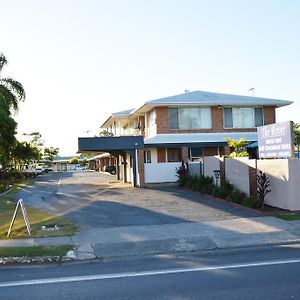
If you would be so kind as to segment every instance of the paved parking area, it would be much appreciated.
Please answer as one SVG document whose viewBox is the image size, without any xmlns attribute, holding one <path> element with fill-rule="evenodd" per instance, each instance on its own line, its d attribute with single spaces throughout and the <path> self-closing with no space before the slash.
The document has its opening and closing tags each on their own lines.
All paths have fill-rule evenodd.
<svg viewBox="0 0 300 300">
<path fill-rule="evenodd" d="M 35 184 L 20 192 L 17 197 L 23 197 L 26 204 L 42 208 L 52 213 L 60 213 L 82 229 L 99 228 L 106 228 L 126 226 L 160 225 L 167 224 L 174 224 L 188 222 L 200 222 L 221 221 L 244 217 L 250 217 L 255 215 L 241 209 L 232 207 L 197 194 L 186 191 L 174 186 L 162 186 L 158 185 L 150 188 L 133 188 L 117 182 L 116 176 L 84 171 L 63 174 L 55 173 L 41 176 Z"/>
</svg>

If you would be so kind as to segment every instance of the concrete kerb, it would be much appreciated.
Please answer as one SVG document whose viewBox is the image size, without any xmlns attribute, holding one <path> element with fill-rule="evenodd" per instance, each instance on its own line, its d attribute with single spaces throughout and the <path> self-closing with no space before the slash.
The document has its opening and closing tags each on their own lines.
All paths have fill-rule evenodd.
<svg viewBox="0 0 300 300">
<path fill-rule="evenodd" d="M 227 204 L 228 206 L 238 208 L 260 216 L 273 216 L 285 214 L 300 214 L 300 210 L 295 211 L 281 210 L 265 210 L 250 208 L 237 203 L 231 202 L 230 201 L 207 194 L 203 194 L 203 193 L 186 188 L 182 187 L 181 189 L 189 192 L 195 194 L 203 196 L 214 200 L 223 204 Z"/>
<path fill-rule="evenodd" d="M 84 239 L 78 235 L 71 237 L 39 238 L 33 239 L 11 240 L 4 240 L 0 241 L 0 246 L 13 247 L 29 246 L 74 245 L 75 256 L 67 257 L 61 259 L 45 257 L 46 258 L 20 258 L 7 258 L 0 263 L 22 263 L 63 262 L 77 260 L 89 260 L 98 259 L 105 260 L 127 258 L 125 257 L 156 255 L 169 253 L 172 254 L 194 253 L 195 252 L 253 247 L 271 245 L 280 245 L 300 243 L 300 222 L 296 221 L 289 222 L 271 217 L 256 217 L 252 218 L 245 218 L 214 222 L 198 223 L 186 223 L 163 225 L 143 226 L 129 226 L 126 228 L 115 228 L 99 229 L 99 238 L 95 239 L 95 232 L 85 234 Z M 127 240 L 128 236 L 135 237 L 135 240 Z M 114 236 L 103 238 L 109 234 Z M 120 235 L 124 237 L 122 241 Z M 235 228 L 239 229 L 234 231 Z"/>
</svg>

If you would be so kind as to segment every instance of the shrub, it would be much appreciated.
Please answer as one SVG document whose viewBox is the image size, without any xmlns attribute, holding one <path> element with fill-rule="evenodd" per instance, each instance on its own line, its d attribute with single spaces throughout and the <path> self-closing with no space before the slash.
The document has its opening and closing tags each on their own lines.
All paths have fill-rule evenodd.
<svg viewBox="0 0 300 300">
<path fill-rule="evenodd" d="M 179 186 L 183 187 L 186 186 L 186 182 L 189 178 L 188 172 L 188 168 L 184 162 L 182 160 L 182 165 L 178 168 L 176 168 L 176 175 L 178 178 L 177 183 L 178 181 Z"/>
<path fill-rule="evenodd" d="M 242 204 L 243 204 L 243 202 L 245 198 L 245 194 L 235 189 L 230 192 L 230 193 L 226 198 L 226 200 L 228 200 L 235 203 Z"/>
<path fill-rule="evenodd" d="M 203 175 L 195 178 L 194 189 L 203 193 L 211 193 L 214 187 L 213 180 L 213 178 L 212 177 L 204 176 Z"/>
<path fill-rule="evenodd" d="M 227 180 L 225 180 L 225 181 L 220 188 L 219 186 L 218 189 L 214 189 L 214 196 L 219 197 L 224 199 L 234 190 L 234 186 Z"/>
<path fill-rule="evenodd" d="M 257 208 L 261 207 L 261 203 L 257 198 L 253 197 L 245 197 L 244 202 L 243 200 L 243 205 L 250 208 Z"/>
<path fill-rule="evenodd" d="M 257 173 L 257 191 L 258 199 L 260 200 L 262 209 L 264 206 L 265 198 L 268 193 L 272 191 L 269 189 L 270 183 L 269 179 L 267 177 L 264 172 L 260 171 L 258 175 Z"/>
<path fill-rule="evenodd" d="M 18 179 L 23 179 L 24 177 L 23 173 L 21 171 L 17 170 L 8 170 L 10 171 L 5 171 L 3 175 L 3 177 L 5 180 Z"/>
<path fill-rule="evenodd" d="M 0 184 L 0 193 L 4 192 L 7 188 L 5 184 L 1 183 Z"/>
</svg>

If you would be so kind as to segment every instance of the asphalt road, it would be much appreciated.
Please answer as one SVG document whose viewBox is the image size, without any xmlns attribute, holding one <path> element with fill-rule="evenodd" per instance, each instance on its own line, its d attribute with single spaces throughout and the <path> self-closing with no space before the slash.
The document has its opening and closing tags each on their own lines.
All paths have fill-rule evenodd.
<svg viewBox="0 0 300 300">
<path fill-rule="evenodd" d="M 148 258 L 139 258 L 123 261 L 74 263 L 62 265 L 52 265 L 9 267 L 0 267 L 0 299 L 111 299 L 226 299 L 300 299 L 300 245 L 291 245 L 263 248 L 254 248 L 231 251 L 215 251 L 179 257 L 163 256 Z"/>
<path fill-rule="evenodd" d="M 163 224 L 175 224 L 187 222 L 200 222 L 228 220 L 241 217 L 250 217 L 255 215 L 244 210 L 220 203 L 204 196 L 186 191 L 173 186 L 158 186 L 151 188 L 142 189 L 125 187 L 116 183 L 116 177 L 114 176 L 92 172 L 69 172 L 65 173 L 53 173 L 38 177 L 37 182 L 26 188 L 15 197 L 19 198 L 23 198 L 25 204 L 35 206 L 54 214 L 61 213 L 72 222 L 82 229 L 86 229 L 98 227 L 105 228 L 127 226 L 162 225 Z"/>
</svg>

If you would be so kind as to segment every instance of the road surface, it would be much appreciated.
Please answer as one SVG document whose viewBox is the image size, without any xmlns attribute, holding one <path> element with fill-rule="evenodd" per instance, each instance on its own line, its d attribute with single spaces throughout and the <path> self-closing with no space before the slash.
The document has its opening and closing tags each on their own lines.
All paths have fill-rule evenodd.
<svg viewBox="0 0 300 300">
<path fill-rule="evenodd" d="M 111 300 L 118 299 L 142 300 L 151 299 L 259 299 L 300 299 L 300 245 L 283 246 L 258 248 L 230 251 L 214 251 L 188 256 L 175 257 L 167 255 L 163 256 L 138 258 L 123 261 L 74 263 L 62 265 L 52 265 L 9 267 L 1 267 L 0 272 L 0 299 L 44 299 L 107 299 Z"/>
</svg>

